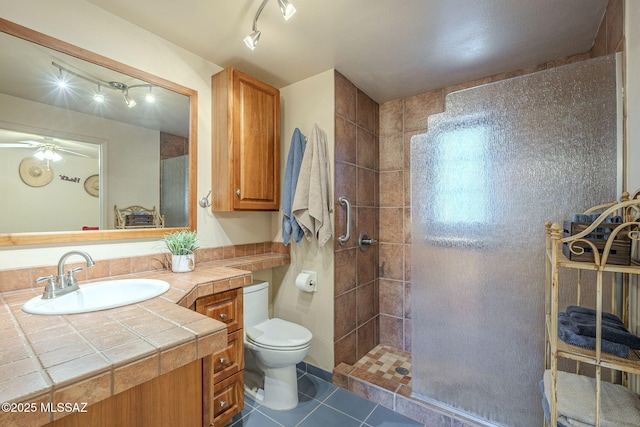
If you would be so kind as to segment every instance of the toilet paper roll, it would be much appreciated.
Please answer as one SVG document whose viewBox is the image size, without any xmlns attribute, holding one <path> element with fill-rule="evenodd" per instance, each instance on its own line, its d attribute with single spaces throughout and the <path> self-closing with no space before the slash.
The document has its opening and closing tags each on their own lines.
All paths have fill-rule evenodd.
<svg viewBox="0 0 640 427">
<path fill-rule="evenodd" d="M 296 287 L 302 291 L 305 292 L 314 292 L 314 286 L 312 283 L 312 277 L 310 274 L 306 273 L 300 273 L 296 278 L 295 283 Z"/>
</svg>

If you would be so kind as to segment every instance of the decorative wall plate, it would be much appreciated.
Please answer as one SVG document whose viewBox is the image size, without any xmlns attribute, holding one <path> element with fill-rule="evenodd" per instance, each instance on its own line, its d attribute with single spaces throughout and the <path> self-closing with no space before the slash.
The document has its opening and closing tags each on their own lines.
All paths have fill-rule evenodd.
<svg viewBox="0 0 640 427">
<path fill-rule="evenodd" d="M 53 179 L 53 170 L 47 161 L 43 161 L 32 157 L 26 157 L 20 162 L 19 169 L 19 174 L 23 182 L 27 185 L 33 187 L 41 187 L 50 183 Z"/>
<path fill-rule="evenodd" d="M 84 188 L 86 192 L 90 195 L 94 197 L 99 197 L 99 174 L 95 174 L 90 176 L 85 180 L 84 184 Z"/>
</svg>

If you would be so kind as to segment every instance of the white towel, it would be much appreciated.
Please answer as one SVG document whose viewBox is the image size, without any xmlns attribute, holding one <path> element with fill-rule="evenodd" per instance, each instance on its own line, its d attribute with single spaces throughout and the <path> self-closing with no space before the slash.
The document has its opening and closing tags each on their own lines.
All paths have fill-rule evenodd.
<svg viewBox="0 0 640 427">
<path fill-rule="evenodd" d="M 306 239 L 310 240 L 315 236 L 321 248 L 332 237 L 332 228 L 330 218 L 330 206 L 329 163 L 327 157 L 327 134 L 315 124 L 308 143 L 304 153 L 292 208 L 293 215 L 304 232 Z"/>
<path fill-rule="evenodd" d="M 565 372 L 557 371 L 557 406 L 558 418 L 564 417 L 563 424 L 567 426 L 593 426 L 595 419 L 595 380 L 589 377 Z M 640 399 L 626 387 L 601 381 L 601 414 L 600 427 L 636 427 L 640 425 Z M 551 370 L 546 370 L 543 377 L 545 394 L 548 398 L 551 385 Z"/>
</svg>

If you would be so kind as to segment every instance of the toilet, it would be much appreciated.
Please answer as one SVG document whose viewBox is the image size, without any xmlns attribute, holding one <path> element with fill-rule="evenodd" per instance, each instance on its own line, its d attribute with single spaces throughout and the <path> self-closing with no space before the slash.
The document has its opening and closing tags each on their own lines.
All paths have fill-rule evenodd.
<svg viewBox="0 0 640 427">
<path fill-rule="evenodd" d="M 243 298 L 245 365 L 245 392 L 251 396 L 255 401 L 268 408 L 281 411 L 293 409 L 298 405 L 298 394 L 296 364 L 302 361 L 308 353 L 311 345 L 312 333 L 303 326 L 277 318 L 268 319 L 268 304 L 269 282 L 260 282 L 244 287 Z"/>
</svg>

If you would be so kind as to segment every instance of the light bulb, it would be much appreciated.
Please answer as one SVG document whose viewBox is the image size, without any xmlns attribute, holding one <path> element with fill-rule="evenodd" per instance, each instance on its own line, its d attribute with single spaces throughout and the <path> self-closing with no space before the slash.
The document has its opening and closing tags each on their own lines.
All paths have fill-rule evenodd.
<svg viewBox="0 0 640 427">
<path fill-rule="evenodd" d="M 279 5 L 284 18 L 287 22 L 296 12 L 296 10 L 294 6 L 286 0 L 278 0 Z"/>
<path fill-rule="evenodd" d="M 34 157 L 38 158 L 40 160 L 54 161 L 58 161 L 62 159 L 62 158 L 56 151 L 49 147 L 45 147 L 47 148 L 42 148 L 38 150 L 34 153 Z"/>
<path fill-rule="evenodd" d="M 249 35 L 244 38 L 244 42 L 251 50 L 255 49 L 260 39 L 261 33 L 260 31 L 254 31 Z"/>
<path fill-rule="evenodd" d="M 123 97 L 127 106 L 130 108 L 132 108 L 136 106 L 136 101 L 130 98 L 129 99 L 128 90 L 125 90 L 123 93 Z"/>
<path fill-rule="evenodd" d="M 64 75 L 63 76 L 62 70 L 63 69 L 59 68 L 59 74 L 56 80 L 58 87 L 63 89 L 67 87 L 67 82 Z"/>
</svg>

